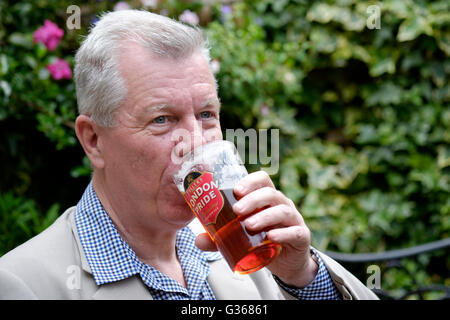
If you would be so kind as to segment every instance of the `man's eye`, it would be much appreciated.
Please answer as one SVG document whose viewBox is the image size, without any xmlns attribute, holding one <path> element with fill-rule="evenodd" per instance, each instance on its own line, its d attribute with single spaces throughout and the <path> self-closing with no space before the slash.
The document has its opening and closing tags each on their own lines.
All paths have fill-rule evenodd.
<svg viewBox="0 0 450 320">
<path fill-rule="evenodd" d="M 155 123 L 159 124 L 163 124 L 167 122 L 167 116 L 160 116 L 156 118 L 152 121 Z"/>
<path fill-rule="evenodd" d="M 200 117 L 205 119 L 210 118 L 213 116 L 212 112 L 208 111 L 204 111 L 200 113 Z"/>
</svg>

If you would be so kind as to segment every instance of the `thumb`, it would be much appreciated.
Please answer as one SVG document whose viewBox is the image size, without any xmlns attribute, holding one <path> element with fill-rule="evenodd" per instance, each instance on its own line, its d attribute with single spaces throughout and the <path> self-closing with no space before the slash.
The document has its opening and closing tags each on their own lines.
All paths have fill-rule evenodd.
<svg viewBox="0 0 450 320">
<path fill-rule="evenodd" d="M 206 233 L 200 233 L 195 240 L 195 244 L 200 250 L 207 251 L 217 251 L 217 248 L 210 236 Z"/>
</svg>

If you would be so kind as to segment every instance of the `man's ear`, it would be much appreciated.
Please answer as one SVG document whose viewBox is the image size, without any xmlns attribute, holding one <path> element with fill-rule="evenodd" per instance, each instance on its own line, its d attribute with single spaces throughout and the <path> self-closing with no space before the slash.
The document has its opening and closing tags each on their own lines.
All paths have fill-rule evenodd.
<svg viewBox="0 0 450 320">
<path fill-rule="evenodd" d="M 99 143 L 99 135 L 100 127 L 86 115 L 79 115 L 76 120 L 75 125 L 75 129 L 77 137 L 81 144 L 93 167 L 101 169 L 104 167 L 104 161 L 102 152 L 101 147 Z"/>
</svg>

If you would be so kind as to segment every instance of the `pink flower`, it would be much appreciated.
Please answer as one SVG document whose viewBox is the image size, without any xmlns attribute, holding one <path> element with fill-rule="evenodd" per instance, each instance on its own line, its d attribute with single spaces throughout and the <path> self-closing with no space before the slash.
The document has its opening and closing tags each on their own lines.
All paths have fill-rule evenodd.
<svg viewBox="0 0 450 320">
<path fill-rule="evenodd" d="M 130 5 L 126 2 L 122 1 L 116 3 L 113 9 L 114 11 L 127 10 L 131 9 Z"/>
<path fill-rule="evenodd" d="M 262 104 L 264 105 L 261 105 L 260 110 L 261 114 L 264 116 L 268 115 L 270 111 L 268 106 L 266 104 Z"/>
<path fill-rule="evenodd" d="M 61 29 L 59 29 L 57 25 L 49 20 L 45 20 L 44 25 L 39 28 L 34 32 L 33 37 L 33 43 L 42 43 L 46 46 L 48 50 L 52 51 L 57 47 L 61 40 L 65 32 Z"/>
<path fill-rule="evenodd" d="M 179 17 L 179 20 L 186 23 L 194 25 L 197 25 L 199 22 L 199 18 L 196 13 L 193 12 L 189 10 L 185 10 Z"/>
<path fill-rule="evenodd" d="M 210 65 L 212 73 L 215 74 L 217 74 L 220 70 L 220 62 L 218 60 L 214 59 L 215 60 L 212 60 Z"/>
<path fill-rule="evenodd" d="M 55 80 L 66 79 L 71 79 L 72 77 L 72 72 L 68 62 L 59 58 L 57 58 L 56 62 L 47 66 L 47 68 L 50 73 Z"/>
<path fill-rule="evenodd" d="M 232 13 L 232 8 L 228 5 L 222 5 L 221 9 L 222 15 L 226 16 Z"/>
</svg>

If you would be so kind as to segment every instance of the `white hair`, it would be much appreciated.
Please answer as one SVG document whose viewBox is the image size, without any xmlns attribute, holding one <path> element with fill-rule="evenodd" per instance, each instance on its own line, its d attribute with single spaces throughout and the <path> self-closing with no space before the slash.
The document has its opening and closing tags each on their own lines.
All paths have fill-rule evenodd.
<svg viewBox="0 0 450 320">
<path fill-rule="evenodd" d="M 199 51 L 210 65 L 210 55 L 207 41 L 198 27 L 192 27 L 178 22 L 169 18 L 146 11 L 136 10 L 122 10 L 104 14 L 92 29 L 81 45 L 75 56 L 75 68 L 74 73 L 79 114 L 89 115 L 92 120 L 101 125 L 107 127 L 115 126 L 115 113 L 121 102 L 126 96 L 127 90 L 120 72 L 117 60 L 118 50 L 124 41 L 132 41 L 147 49 L 158 56 L 163 56 L 175 59 L 186 58 Z"/>
</svg>

